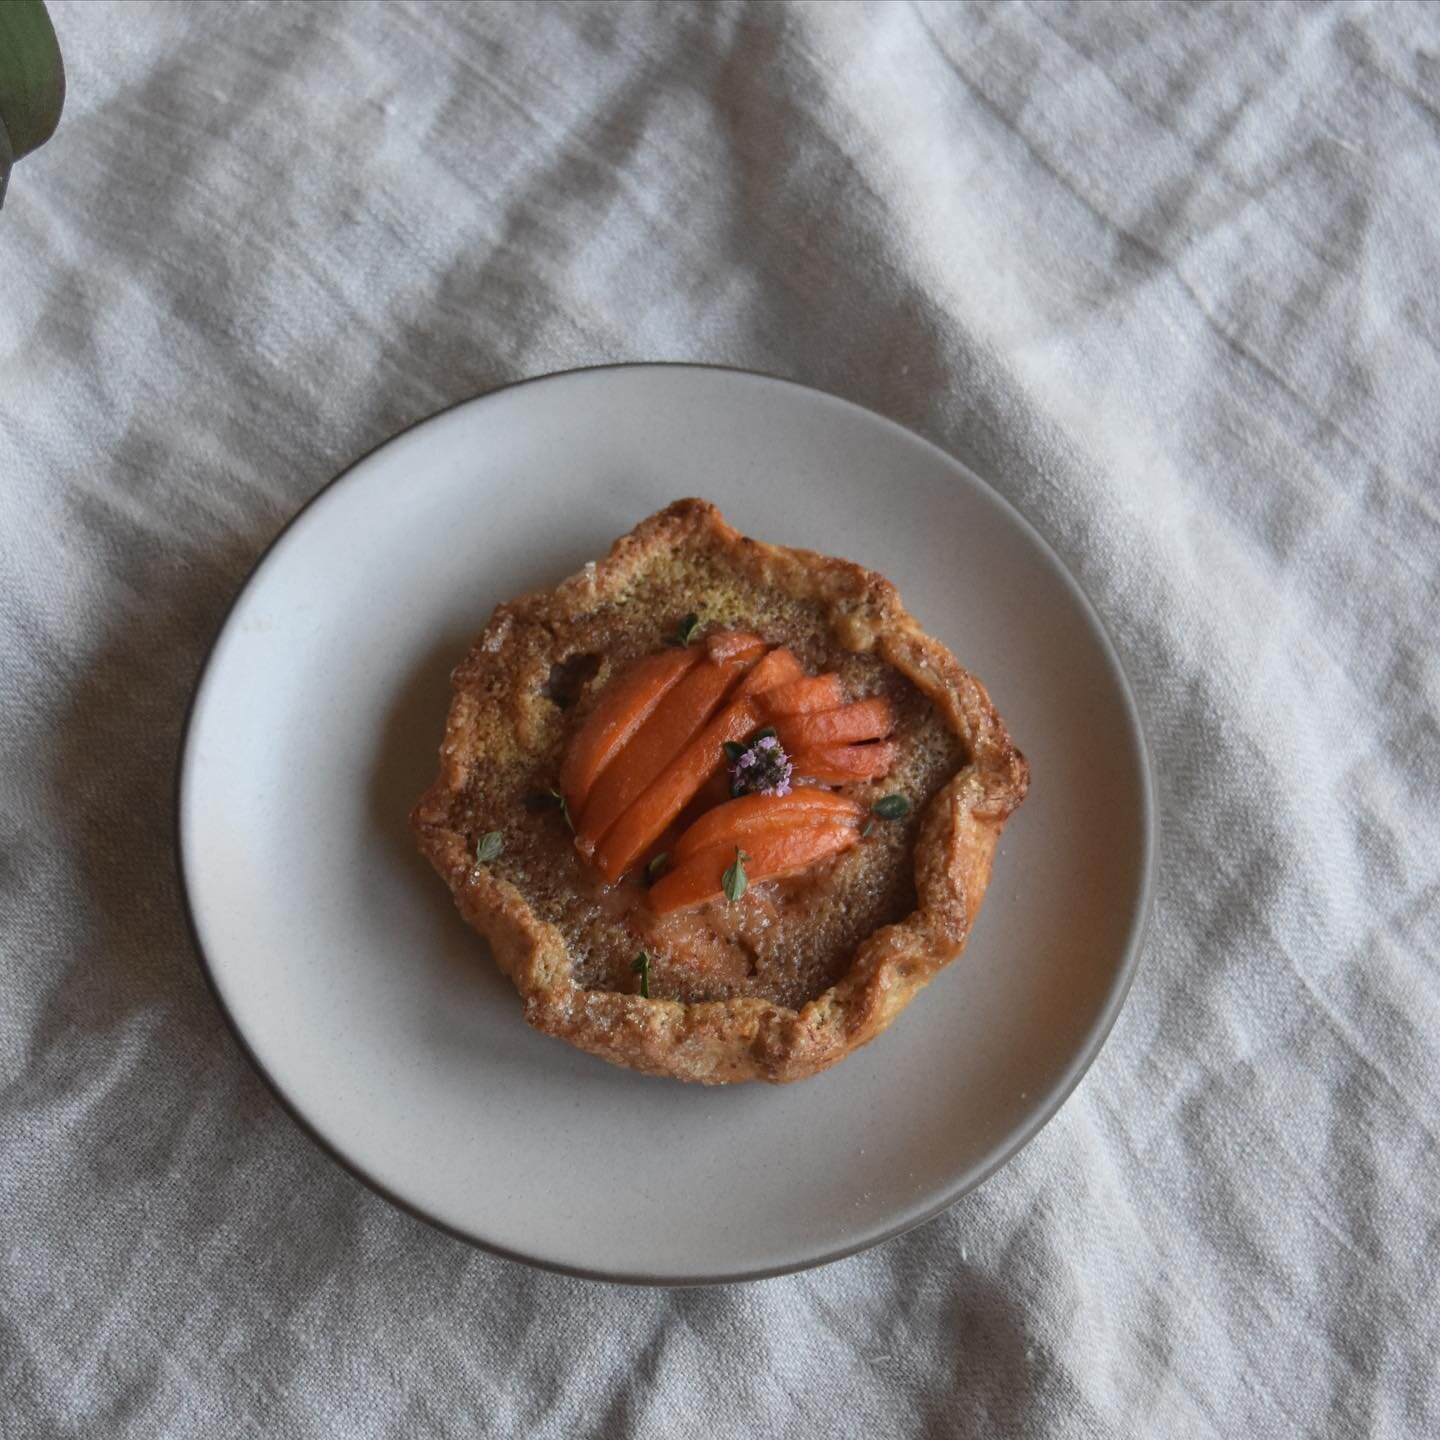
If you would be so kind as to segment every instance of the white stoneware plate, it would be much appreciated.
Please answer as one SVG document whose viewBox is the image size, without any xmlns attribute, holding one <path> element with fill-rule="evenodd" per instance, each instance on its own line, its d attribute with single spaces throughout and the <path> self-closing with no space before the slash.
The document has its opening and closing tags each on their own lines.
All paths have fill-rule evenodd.
<svg viewBox="0 0 1440 1440">
<path fill-rule="evenodd" d="M 293 1113 L 333 1155 L 381 1193 L 455 1234 L 513 1258 L 590 1276 L 660 1284 L 740 1280 L 802 1268 L 861 1249 L 929 1218 L 1001 1165 L 1053 1115 L 1099 1050 L 1135 967 L 1154 847 L 1150 783 L 1134 703 L 1094 611 L 1037 533 L 974 474 L 924 440 L 866 409 L 789 382 L 713 367 L 641 365 L 575 371 L 523 383 L 461 405 L 405 432 L 353 466 L 299 514 L 264 557 L 229 614 L 197 689 L 180 764 L 180 860 L 197 943 L 220 1002 L 260 1070 Z M 969 947 L 880 1038 L 829 1072 L 789 1087 L 704 1088 L 628 1073 L 527 1029 L 516 996 L 409 841 L 406 813 L 431 778 L 449 696 L 448 675 L 499 600 L 564 578 L 665 502 L 691 494 L 711 499 L 746 533 L 856 559 L 892 578 L 915 616 L 985 682 L 1033 767 L 1032 792 L 1006 830 L 988 898 Z"/>
</svg>

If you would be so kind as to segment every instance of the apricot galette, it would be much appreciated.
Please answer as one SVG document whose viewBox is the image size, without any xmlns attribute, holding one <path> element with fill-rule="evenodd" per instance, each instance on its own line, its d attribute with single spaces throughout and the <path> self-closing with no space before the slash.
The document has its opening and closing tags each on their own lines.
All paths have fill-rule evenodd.
<svg viewBox="0 0 1440 1440">
<path fill-rule="evenodd" d="M 879 1033 L 965 944 L 983 899 L 1000 830 L 1026 793 L 1029 770 L 980 683 L 909 616 L 890 582 L 856 564 L 745 538 L 705 501 L 683 500 L 644 521 L 600 560 L 554 588 L 501 605 L 453 677 L 454 692 L 435 782 L 411 815 L 417 841 L 521 995 L 528 1023 L 618 1064 L 694 1082 L 793 1081 L 828 1067 Z"/>
</svg>

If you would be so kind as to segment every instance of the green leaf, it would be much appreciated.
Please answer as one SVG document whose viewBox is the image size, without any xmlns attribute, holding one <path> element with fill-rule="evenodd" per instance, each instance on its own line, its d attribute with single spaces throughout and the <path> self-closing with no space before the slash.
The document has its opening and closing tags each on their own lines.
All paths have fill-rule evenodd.
<svg viewBox="0 0 1440 1440">
<path fill-rule="evenodd" d="M 872 807 L 872 813 L 884 820 L 896 820 L 904 817 L 910 812 L 911 806 L 909 800 L 903 795 L 895 794 L 884 797 Z"/>
<path fill-rule="evenodd" d="M 0 203 L 11 164 L 49 140 L 59 122 L 65 95 L 64 68 L 56 36 L 42 0 L 4 0 L 0 5 Z"/>
<path fill-rule="evenodd" d="M 766 738 L 774 738 L 778 740 L 778 734 L 776 730 L 773 726 L 766 726 L 756 732 L 751 738 L 751 744 L 754 744 Z"/>
<path fill-rule="evenodd" d="M 729 741 L 723 743 L 723 748 L 728 764 L 734 765 L 745 752 L 746 746 L 737 742 Z"/>
<path fill-rule="evenodd" d="M 740 901 L 749 886 L 743 862 L 750 857 L 737 847 L 735 862 L 726 869 L 722 877 L 722 888 L 727 900 L 733 903 Z"/>
<path fill-rule="evenodd" d="M 503 835 L 498 831 L 490 831 L 484 833 L 478 840 L 476 848 L 476 863 L 481 864 L 487 864 L 497 858 L 502 852 L 504 848 L 504 842 Z"/>
<path fill-rule="evenodd" d="M 560 790 L 551 788 L 548 792 L 560 811 L 565 822 L 573 833 L 576 829 L 569 811 L 567 799 Z"/>
<path fill-rule="evenodd" d="M 650 970 L 651 960 L 647 952 L 642 949 L 632 963 L 631 970 L 639 976 L 639 992 L 642 998 L 650 999 Z"/>
<path fill-rule="evenodd" d="M 699 627 L 699 617 L 697 613 L 691 612 L 683 617 L 678 623 L 673 643 L 683 648 L 689 645 Z"/>
<path fill-rule="evenodd" d="M 647 864 L 646 875 L 649 882 L 653 883 L 658 874 L 665 864 L 668 858 L 668 852 L 660 852 Z"/>
</svg>

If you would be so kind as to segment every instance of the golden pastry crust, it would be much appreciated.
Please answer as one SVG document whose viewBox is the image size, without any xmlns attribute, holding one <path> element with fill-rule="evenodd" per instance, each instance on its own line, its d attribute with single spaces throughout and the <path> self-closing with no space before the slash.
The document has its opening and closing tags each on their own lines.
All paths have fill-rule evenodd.
<svg viewBox="0 0 1440 1440">
<path fill-rule="evenodd" d="M 440 754 L 440 773 L 410 818 L 419 847 L 449 886 L 464 919 L 484 936 L 523 1000 L 525 1020 L 536 1028 L 625 1067 L 703 1083 L 789 1082 L 824 1070 L 880 1033 L 965 944 L 983 899 L 1001 829 L 1028 790 L 1028 768 L 981 684 L 907 614 L 891 582 L 855 563 L 743 537 L 708 502 L 692 499 L 675 502 L 617 541 L 607 558 L 550 589 L 501 605 L 453 677 L 454 697 Z M 517 885 L 475 861 L 462 800 L 477 768 L 554 753 L 563 740 L 566 714 L 544 697 L 554 665 L 584 646 L 603 653 L 607 634 L 643 579 L 698 553 L 709 567 L 813 608 L 823 618 L 835 650 L 877 656 L 922 691 L 962 748 L 965 761 L 935 792 L 920 818 L 913 854 L 916 909 L 902 920 L 875 930 L 858 948 L 839 981 L 797 1010 L 753 995 L 688 1003 L 584 986 L 576 982 L 572 954 L 560 929 L 540 917 Z M 688 592 L 673 597 L 686 610 Z"/>
</svg>

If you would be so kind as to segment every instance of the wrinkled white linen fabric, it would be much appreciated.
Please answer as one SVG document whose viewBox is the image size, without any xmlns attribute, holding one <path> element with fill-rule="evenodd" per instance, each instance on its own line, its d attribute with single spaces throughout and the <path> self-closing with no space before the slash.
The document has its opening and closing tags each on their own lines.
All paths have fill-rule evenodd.
<svg viewBox="0 0 1440 1440">
<path fill-rule="evenodd" d="M 1426 4 L 122 5 L 53 0 L 71 91 L 55 140 L 16 168 L 0 224 L 0 1424 L 6 1440 L 129 1436 L 702 1435 L 1351 1436 L 1439 1434 L 1440 715 L 1440 10 Z M 504 381 L 570 366 L 622 359 L 699 359 L 775 371 L 844 395 L 919 429 L 990 480 L 1036 522 L 1094 598 L 1137 688 L 1157 771 L 1163 825 L 1157 908 L 1137 982 L 1107 1049 L 1055 1121 L 1007 1168 L 936 1221 L 878 1249 L 805 1275 L 710 1291 L 632 1291 L 538 1273 L 470 1249 L 388 1206 L 312 1147 L 248 1067 L 206 991 L 182 921 L 171 851 L 173 764 L 188 691 L 222 611 L 271 535 L 336 470 L 404 424 Z"/>
</svg>

